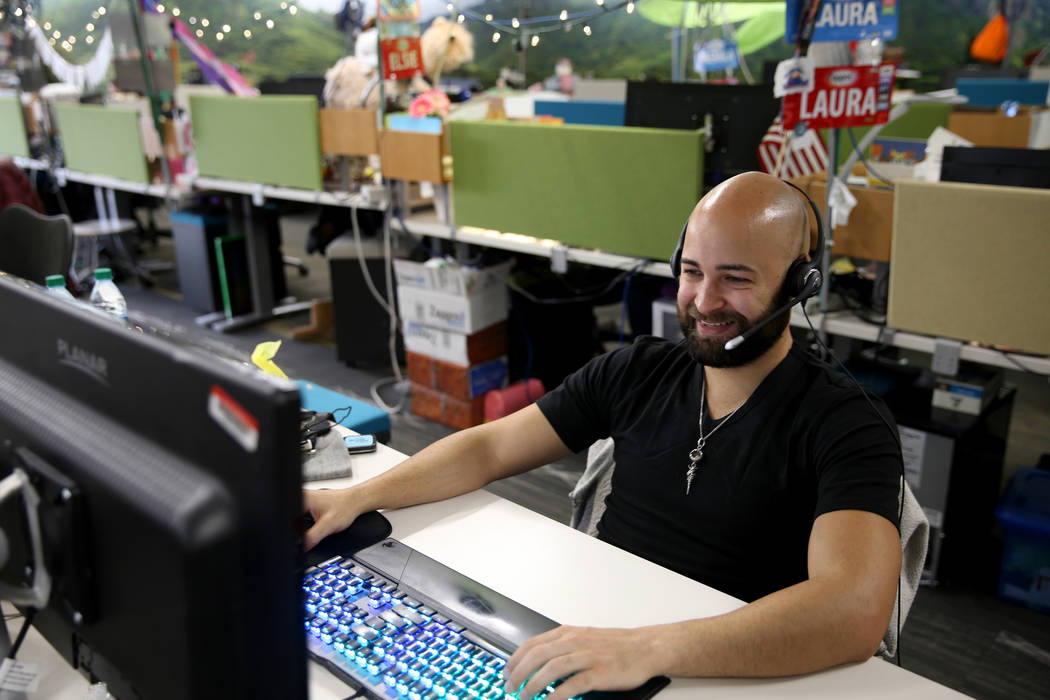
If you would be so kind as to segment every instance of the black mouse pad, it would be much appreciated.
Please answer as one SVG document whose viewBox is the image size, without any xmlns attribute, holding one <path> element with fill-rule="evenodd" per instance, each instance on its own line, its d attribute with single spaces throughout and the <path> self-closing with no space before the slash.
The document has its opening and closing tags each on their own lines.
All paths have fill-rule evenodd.
<svg viewBox="0 0 1050 700">
<path fill-rule="evenodd" d="M 391 523 L 378 511 L 370 511 L 361 515 L 345 530 L 330 535 L 305 554 L 305 567 L 314 566 L 335 556 L 345 556 L 353 554 L 388 537 L 392 531 Z"/>
</svg>

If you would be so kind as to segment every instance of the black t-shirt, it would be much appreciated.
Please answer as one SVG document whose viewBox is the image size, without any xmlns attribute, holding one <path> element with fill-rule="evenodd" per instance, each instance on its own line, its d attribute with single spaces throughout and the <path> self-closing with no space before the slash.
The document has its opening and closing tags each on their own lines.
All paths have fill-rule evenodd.
<svg viewBox="0 0 1050 700">
<path fill-rule="evenodd" d="M 899 478 L 902 470 L 898 443 L 861 393 L 847 378 L 796 346 L 762 382 L 745 403 L 708 439 L 688 497 L 685 492 L 689 454 L 699 439 L 700 368 L 682 344 L 645 336 L 630 345 L 592 360 L 537 403 L 564 443 L 574 451 L 583 450 L 598 438 L 614 437 L 616 466 L 605 511 L 598 525 L 599 538 L 748 602 L 806 579 L 808 541 L 813 522 L 822 513 L 851 508 L 876 513 L 897 524 Z M 894 421 L 880 400 L 872 399 L 892 426 Z M 704 417 L 705 435 L 716 425 L 708 414 Z"/>
</svg>

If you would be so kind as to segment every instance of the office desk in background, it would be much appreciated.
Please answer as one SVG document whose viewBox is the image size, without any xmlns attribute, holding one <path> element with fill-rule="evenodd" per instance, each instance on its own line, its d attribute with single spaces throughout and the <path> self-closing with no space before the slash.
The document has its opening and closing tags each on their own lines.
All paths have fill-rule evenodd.
<svg viewBox="0 0 1050 700">
<path fill-rule="evenodd" d="M 428 556 L 562 624 L 614 627 L 634 627 L 723 614 L 744 605 L 738 600 L 482 490 L 445 501 L 385 512 L 393 527 L 392 536 Z M 737 698 L 920 698 L 924 700 L 966 697 L 877 657 L 863 662 L 796 677 L 769 679 L 675 679 L 657 697 L 682 700 L 700 697 Z M 36 696 L 65 700 L 81 700 L 89 684 L 60 658 L 34 629 L 30 631 L 19 653 L 19 661 L 41 663 L 41 687 Z M 375 453 L 353 456 L 354 477 L 311 483 L 309 488 L 339 488 L 366 480 L 398 464 L 406 456 L 380 443 Z M 342 700 L 353 691 L 316 662 L 309 661 L 309 696 L 314 700 Z M 22 622 L 20 618 L 7 622 L 13 638 Z"/>
</svg>

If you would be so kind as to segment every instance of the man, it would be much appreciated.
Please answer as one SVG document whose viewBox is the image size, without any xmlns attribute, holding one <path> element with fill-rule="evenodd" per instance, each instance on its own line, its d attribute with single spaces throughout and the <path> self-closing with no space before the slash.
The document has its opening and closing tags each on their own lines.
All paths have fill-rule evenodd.
<svg viewBox="0 0 1050 700">
<path fill-rule="evenodd" d="M 890 622 L 902 554 L 896 524 L 900 453 L 894 437 L 857 388 L 793 345 L 786 312 L 731 351 L 724 345 L 786 301 L 781 285 L 793 260 L 808 258 L 808 219 L 800 196 L 781 181 L 761 173 L 744 173 L 717 186 L 702 199 L 690 216 L 682 248 L 677 310 L 687 340 L 677 344 L 650 337 L 593 360 L 538 403 L 505 418 L 451 436 L 432 445 L 388 473 L 346 491 L 306 492 L 306 504 L 317 523 L 305 534 L 308 547 L 370 509 L 401 507 L 451 497 L 566 456 L 607 435 L 614 437 L 616 466 L 598 537 L 743 599 L 749 604 L 727 615 L 636 629 L 558 628 L 528 641 L 514 653 L 505 670 L 508 687 L 528 698 L 556 679 L 567 678 L 552 697 L 559 700 L 593 689 L 631 689 L 653 676 L 774 676 L 803 673 L 873 656 Z"/>
</svg>

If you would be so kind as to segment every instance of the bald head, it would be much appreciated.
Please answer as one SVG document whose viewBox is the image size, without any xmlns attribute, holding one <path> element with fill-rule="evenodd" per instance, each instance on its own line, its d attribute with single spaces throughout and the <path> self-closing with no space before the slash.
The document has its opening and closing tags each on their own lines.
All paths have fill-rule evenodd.
<svg viewBox="0 0 1050 700">
<path fill-rule="evenodd" d="M 801 195 L 781 180 L 765 173 L 757 172 L 746 172 L 724 181 L 708 192 L 694 208 L 689 221 L 689 231 L 694 234 L 710 226 L 724 227 L 747 239 L 747 243 L 775 252 L 784 262 L 785 268 L 793 261 L 808 254 L 810 247 L 809 218 Z"/>
</svg>

